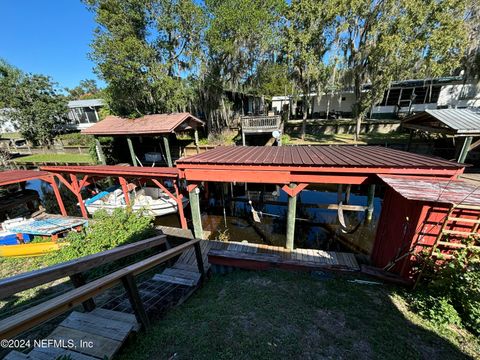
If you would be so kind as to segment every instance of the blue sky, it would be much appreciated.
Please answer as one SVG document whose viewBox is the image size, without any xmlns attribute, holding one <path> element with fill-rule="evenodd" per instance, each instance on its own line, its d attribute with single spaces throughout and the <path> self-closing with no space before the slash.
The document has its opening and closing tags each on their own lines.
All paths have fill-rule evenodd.
<svg viewBox="0 0 480 360">
<path fill-rule="evenodd" d="M 96 25 L 94 21 L 94 14 L 88 11 L 83 3 L 78 0 L 0 0 L 0 13 L 2 17 L 0 24 L 0 57 L 25 72 L 42 74 L 51 76 L 62 87 L 74 87 L 83 79 L 98 79 L 93 72 L 94 64 L 88 59 L 87 55 L 90 50 L 89 45 L 93 38 L 93 31 Z"/>
</svg>

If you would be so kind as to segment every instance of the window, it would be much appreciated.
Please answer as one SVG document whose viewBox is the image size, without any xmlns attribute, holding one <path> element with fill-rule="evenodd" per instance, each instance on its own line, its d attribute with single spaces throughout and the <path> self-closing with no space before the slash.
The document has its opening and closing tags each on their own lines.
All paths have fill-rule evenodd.
<svg viewBox="0 0 480 360">
<path fill-rule="evenodd" d="M 401 89 L 390 89 L 390 92 L 389 92 L 386 104 L 388 106 L 393 106 L 398 104 L 400 95 Z"/>
</svg>

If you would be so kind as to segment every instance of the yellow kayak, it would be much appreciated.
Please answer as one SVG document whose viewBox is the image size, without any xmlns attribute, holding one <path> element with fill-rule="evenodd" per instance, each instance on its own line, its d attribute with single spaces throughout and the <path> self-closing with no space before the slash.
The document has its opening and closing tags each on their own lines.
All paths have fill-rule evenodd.
<svg viewBox="0 0 480 360">
<path fill-rule="evenodd" d="M 31 243 L 15 245 L 8 245 L 0 246 L 0 257 L 27 257 L 40 256 L 52 251 L 58 250 L 62 246 L 68 243 L 42 242 L 37 243 Z"/>
</svg>

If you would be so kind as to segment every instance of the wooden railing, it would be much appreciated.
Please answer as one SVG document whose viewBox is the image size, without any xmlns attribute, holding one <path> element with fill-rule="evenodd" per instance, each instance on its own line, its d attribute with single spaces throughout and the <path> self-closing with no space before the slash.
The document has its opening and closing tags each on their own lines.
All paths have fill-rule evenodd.
<svg viewBox="0 0 480 360">
<path fill-rule="evenodd" d="M 135 276 L 163 263 L 193 246 L 195 251 L 199 271 L 203 280 L 205 276 L 199 239 L 195 239 L 120 269 L 86 284 L 83 274 L 84 272 L 125 257 L 142 251 L 160 246 L 166 243 L 165 234 L 152 238 L 67 262 L 8 278 L 0 281 L 0 296 L 4 298 L 24 290 L 55 280 L 69 276 L 76 288 L 0 321 L 0 339 L 10 339 L 27 330 L 59 315 L 82 303 L 86 310 L 90 311 L 95 307 L 93 297 L 119 284 L 123 284 L 138 322 L 145 328 L 149 326 L 149 321 L 136 285 Z"/>
<path fill-rule="evenodd" d="M 276 130 L 281 128 L 281 116 L 249 116 L 247 117 L 242 117 L 241 120 L 242 129 L 244 132 L 253 131 L 267 131 Z"/>
</svg>

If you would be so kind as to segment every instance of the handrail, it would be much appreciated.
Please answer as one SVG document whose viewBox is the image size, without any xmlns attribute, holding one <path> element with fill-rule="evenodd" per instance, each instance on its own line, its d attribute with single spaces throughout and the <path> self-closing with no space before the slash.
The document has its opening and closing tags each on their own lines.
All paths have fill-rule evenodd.
<svg viewBox="0 0 480 360">
<path fill-rule="evenodd" d="M 123 268 L 63 294 L 0 321 L 0 339 L 10 339 L 31 328 L 55 317 L 90 299 L 94 296 L 122 282 L 125 284 L 125 280 L 152 268 L 176 256 L 181 253 L 186 249 L 192 246 L 199 249 L 199 239 L 194 239 L 185 243 L 143 260 Z M 129 288 L 127 290 L 139 292 L 138 290 Z M 137 320 L 142 317 L 136 312 Z M 133 308 L 135 310 L 145 310 Z"/>
<path fill-rule="evenodd" d="M 69 261 L 61 263 L 41 269 L 28 272 L 0 280 L 0 300 L 18 292 L 62 278 L 80 273 L 114 261 L 150 248 L 165 244 L 167 237 L 163 234 L 148 239 L 125 245 Z"/>
</svg>

